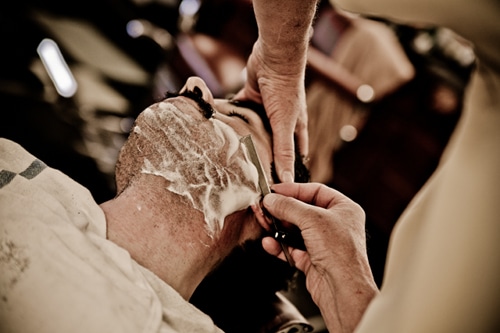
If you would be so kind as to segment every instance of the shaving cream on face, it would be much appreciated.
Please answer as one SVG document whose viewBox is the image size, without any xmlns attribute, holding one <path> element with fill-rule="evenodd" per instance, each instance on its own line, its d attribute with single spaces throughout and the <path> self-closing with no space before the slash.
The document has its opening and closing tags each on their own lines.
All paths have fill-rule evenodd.
<svg viewBox="0 0 500 333">
<path fill-rule="evenodd" d="M 171 103 L 161 102 L 147 108 L 139 117 L 133 132 L 145 137 L 152 146 L 156 154 L 145 159 L 141 172 L 164 177 L 169 183 L 167 190 L 187 198 L 194 208 L 203 213 L 209 234 L 212 237 L 223 228 L 225 218 L 229 215 L 257 203 L 261 195 L 258 189 L 258 174 L 256 168 L 251 162 L 234 129 L 221 121 L 212 118 L 208 119 L 198 119 L 181 111 Z"/>
</svg>

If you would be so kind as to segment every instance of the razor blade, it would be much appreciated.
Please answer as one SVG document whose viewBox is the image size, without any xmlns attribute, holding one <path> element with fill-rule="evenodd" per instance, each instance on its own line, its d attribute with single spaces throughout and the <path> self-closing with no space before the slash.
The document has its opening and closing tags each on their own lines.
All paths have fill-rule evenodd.
<svg viewBox="0 0 500 333">
<path fill-rule="evenodd" d="M 250 159 L 256 168 L 258 173 L 258 183 L 263 197 L 271 192 L 268 182 L 266 177 L 259 157 L 256 151 L 255 145 L 250 134 L 239 139 L 246 148 Z M 265 215 L 271 220 L 274 233 L 274 237 L 280 244 L 282 250 L 290 266 L 294 267 L 295 263 L 289 252 L 288 246 L 285 242 L 288 233 L 284 231 L 282 227 L 281 222 L 264 209 L 263 210 Z"/>
</svg>

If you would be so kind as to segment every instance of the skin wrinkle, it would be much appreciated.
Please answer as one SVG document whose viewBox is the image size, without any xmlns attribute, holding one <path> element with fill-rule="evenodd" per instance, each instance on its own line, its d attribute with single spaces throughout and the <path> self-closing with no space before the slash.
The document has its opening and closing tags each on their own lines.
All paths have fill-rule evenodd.
<svg viewBox="0 0 500 333">
<path fill-rule="evenodd" d="M 277 43 L 279 44 L 281 38 L 281 34 L 285 25 L 287 24 L 285 23 L 283 23 L 280 27 L 280 28 L 277 35 L 276 42 Z"/>
</svg>

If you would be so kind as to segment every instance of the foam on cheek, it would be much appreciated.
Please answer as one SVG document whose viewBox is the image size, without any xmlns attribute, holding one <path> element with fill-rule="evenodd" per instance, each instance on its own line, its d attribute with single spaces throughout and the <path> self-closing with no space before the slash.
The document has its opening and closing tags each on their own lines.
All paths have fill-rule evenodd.
<svg viewBox="0 0 500 333">
<path fill-rule="evenodd" d="M 144 160 L 142 172 L 163 177 L 170 182 L 167 189 L 188 199 L 196 210 L 201 211 L 204 215 L 209 233 L 212 236 L 223 228 L 225 217 L 258 202 L 260 195 L 258 188 L 258 173 L 240 142 L 237 134 L 232 128 L 220 121 L 213 119 L 205 120 L 199 120 L 178 110 L 175 106 L 169 103 L 162 102 L 145 110 L 142 114 L 142 120 L 138 121 L 134 131 L 148 140 L 157 154 Z"/>
</svg>

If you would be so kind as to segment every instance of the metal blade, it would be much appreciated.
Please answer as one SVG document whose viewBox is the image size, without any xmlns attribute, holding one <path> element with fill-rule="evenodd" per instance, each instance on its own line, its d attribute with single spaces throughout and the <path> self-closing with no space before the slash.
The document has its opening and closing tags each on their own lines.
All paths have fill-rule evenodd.
<svg viewBox="0 0 500 333">
<path fill-rule="evenodd" d="M 259 181 L 259 186 L 263 196 L 267 195 L 267 194 L 271 193 L 270 188 L 265 175 L 260 159 L 256 151 L 255 145 L 250 134 L 241 138 L 240 140 L 246 148 L 249 155 L 251 161 L 255 166 L 257 170 L 259 178 L 258 183 Z"/>
<path fill-rule="evenodd" d="M 269 185 L 266 177 L 259 157 L 256 151 L 255 145 L 250 134 L 239 139 L 246 148 L 249 155 L 251 161 L 255 166 L 257 170 L 259 178 L 258 183 L 263 196 L 271 193 Z M 284 242 L 283 239 L 285 236 L 287 234 L 280 230 L 280 221 L 271 215 L 264 209 L 264 213 L 271 219 L 272 223 L 275 233 L 274 237 L 280 244 L 282 250 L 290 266 L 294 267 L 295 265 L 294 261 L 290 254 L 288 247 Z"/>
</svg>

